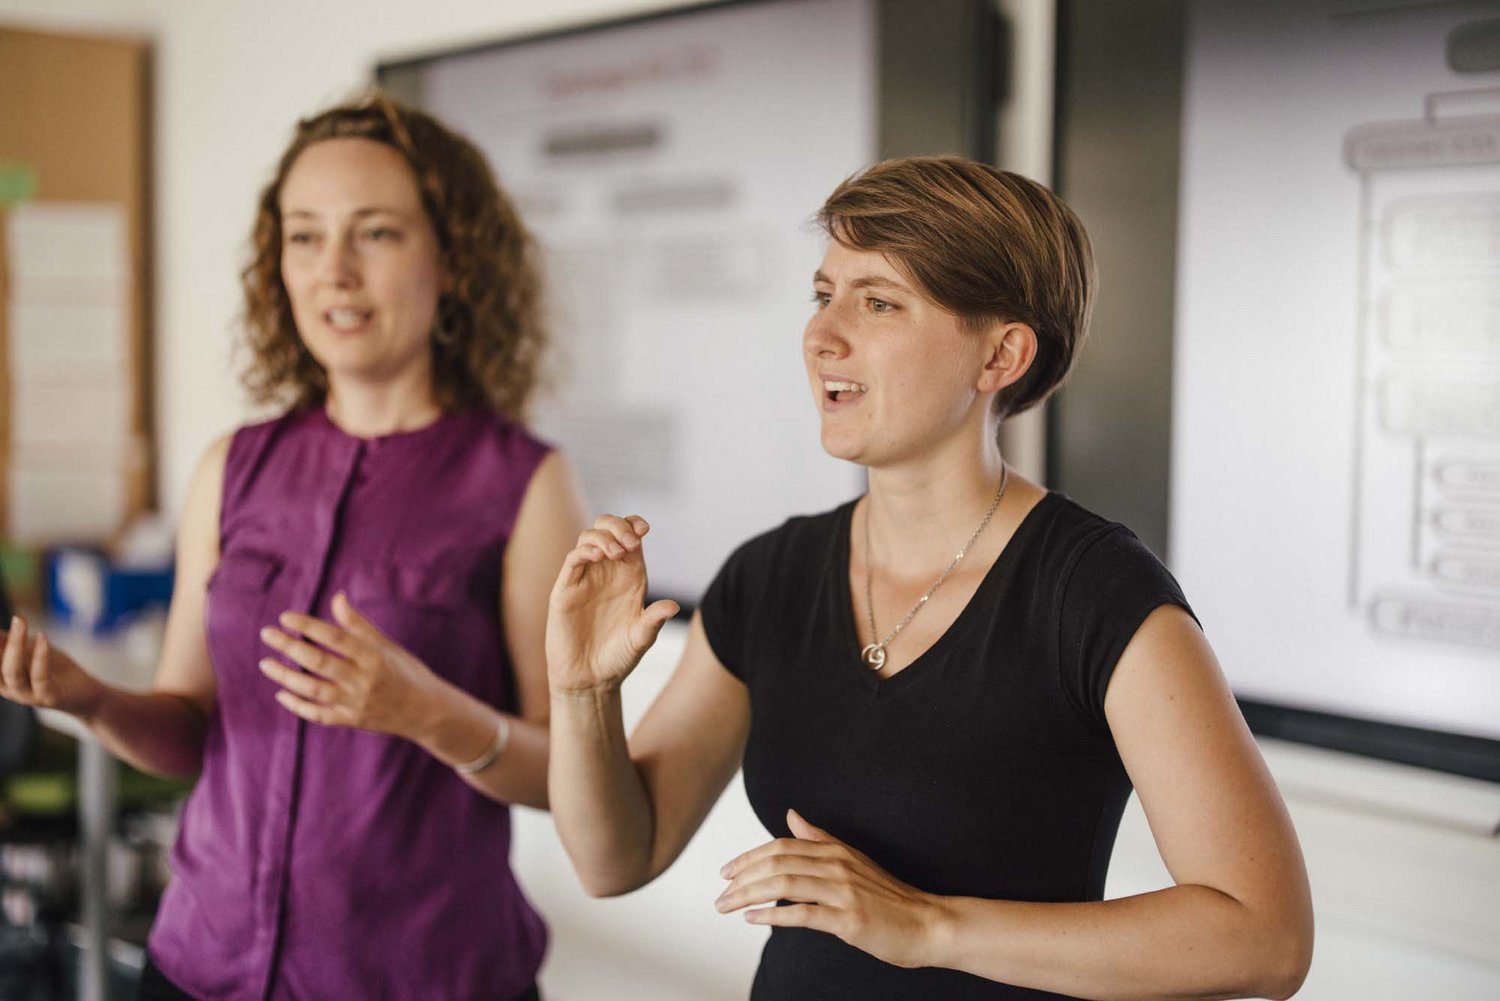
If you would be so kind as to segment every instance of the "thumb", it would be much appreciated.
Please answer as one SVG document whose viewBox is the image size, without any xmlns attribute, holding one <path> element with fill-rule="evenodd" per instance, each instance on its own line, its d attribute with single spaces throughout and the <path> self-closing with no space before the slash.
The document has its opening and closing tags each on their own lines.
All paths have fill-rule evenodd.
<svg viewBox="0 0 1500 1001">
<path fill-rule="evenodd" d="M 787 814 L 788 825 L 794 837 L 803 840 L 832 843 L 842 843 L 826 831 L 811 824 L 807 821 L 794 809 L 788 809 Z"/>
<path fill-rule="evenodd" d="M 669 599 L 663 599 L 654 602 L 643 610 L 632 631 L 638 647 L 643 650 L 650 647 L 655 641 L 663 625 L 680 611 L 678 603 Z"/>
</svg>

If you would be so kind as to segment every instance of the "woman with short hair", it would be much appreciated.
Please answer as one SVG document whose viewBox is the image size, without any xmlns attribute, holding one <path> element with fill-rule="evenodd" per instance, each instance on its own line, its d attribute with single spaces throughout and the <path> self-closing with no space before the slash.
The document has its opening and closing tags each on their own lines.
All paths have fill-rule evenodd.
<svg viewBox="0 0 1500 1001">
<path fill-rule="evenodd" d="M 831 242 L 816 275 L 802 349 L 825 451 L 867 468 L 868 493 L 827 513 L 791 519 L 731 554 L 701 601 L 677 672 L 628 740 L 622 729 L 619 688 L 677 606 L 664 600 L 646 607 L 645 519 L 605 516 L 580 536 L 553 589 L 547 637 L 554 742 L 550 781 L 553 817 L 587 891 L 622 894 L 651 880 L 675 860 L 739 766 L 753 808 L 775 839 L 726 862 L 718 909 L 773 928 L 751 993 L 755 1001 L 1290 996 L 1307 973 L 1312 927 L 1308 887 L 1294 829 L 1204 637 L 1173 577 L 1131 532 L 1010 471 L 997 444 L 1001 421 L 1042 401 L 1065 377 L 1085 336 L 1095 281 L 1088 239 L 1077 217 L 1041 184 L 958 157 L 888 160 L 842 183 L 818 214 Z M 1104 878 L 1119 819 L 1133 785 L 1176 885 L 1157 892 L 1103 902 Z"/>
</svg>

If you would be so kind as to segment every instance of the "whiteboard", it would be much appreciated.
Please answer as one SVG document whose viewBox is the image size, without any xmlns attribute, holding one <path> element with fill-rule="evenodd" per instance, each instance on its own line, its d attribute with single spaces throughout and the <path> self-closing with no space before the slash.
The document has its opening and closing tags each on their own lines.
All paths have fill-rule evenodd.
<svg viewBox="0 0 1500 1001">
<path fill-rule="evenodd" d="M 1333 2 L 1203 0 L 1192 6 L 1185 82 L 1177 341 L 1175 345 L 1171 549 L 1175 569 L 1221 654 L 1236 692 L 1251 699 L 1483 737 L 1500 737 L 1500 75 L 1469 42 L 1495 28 L 1500 6 Z"/>
<path fill-rule="evenodd" d="M 858 467 L 829 458 L 820 448 L 817 417 L 801 360 L 801 331 L 810 312 L 811 279 L 825 242 L 808 222 L 834 185 L 876 157 L 875 20 L 869 0 L 801 0 L 714 8 L 434 58 L 422 72 L 424 107 L 476 140 L 543 247 L 554 346 L 553 388 L 535 413 L 535 427 L 570 453 L 595 511 L 643 514 L 654 526 L 647 550 L 654 592 L 694 603 L 734 546 L 791 515 L 828 509 L 863 489 Z"/>
</svg>

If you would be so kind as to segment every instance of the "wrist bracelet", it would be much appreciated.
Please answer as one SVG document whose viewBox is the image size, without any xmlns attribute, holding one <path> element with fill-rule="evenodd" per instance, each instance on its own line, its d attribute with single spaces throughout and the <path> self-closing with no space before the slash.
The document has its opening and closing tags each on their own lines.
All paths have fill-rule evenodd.
<svg viewBox="0 0 1500 1001">
<path fill-rule="evenodd" d="M 483 771 L 489 767 L 497 760 L 507 747 L 510 735 L 510 723 L 508 717 L 499 714 L 495 739 L 489 748 L 471 761 L 453 765 L 454 770 L 461 774 L 472 775 Z"/>
</svg>

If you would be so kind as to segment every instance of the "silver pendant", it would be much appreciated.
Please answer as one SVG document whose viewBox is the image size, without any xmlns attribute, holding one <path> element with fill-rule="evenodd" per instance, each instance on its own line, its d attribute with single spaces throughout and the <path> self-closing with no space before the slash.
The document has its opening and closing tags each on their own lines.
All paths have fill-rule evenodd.
<svg viewBox="0 0 1500 1001">
<path fill-rule="evenodd" d="M 873 642 L 862 649 L 861 657 L 872 671 L 880 671 L 886 662 L 886 652 L 884 646 Z"/>
</svg>

